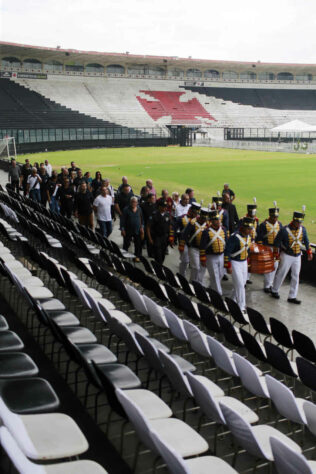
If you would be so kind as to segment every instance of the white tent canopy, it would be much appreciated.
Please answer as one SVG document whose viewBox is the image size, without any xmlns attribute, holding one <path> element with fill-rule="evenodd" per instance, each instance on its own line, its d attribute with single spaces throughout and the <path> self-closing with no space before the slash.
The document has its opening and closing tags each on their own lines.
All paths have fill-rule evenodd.
<svg viewBox="0 0 316 474">
<path fill-rule="evenodd" d="M 291 133 L 314 132 L 316 131 L 316 126 L 308 124 L 308 123 L 298 120 L 294 120 L 271 129 L 271 132 L 287 132 Z"/>
</svg>

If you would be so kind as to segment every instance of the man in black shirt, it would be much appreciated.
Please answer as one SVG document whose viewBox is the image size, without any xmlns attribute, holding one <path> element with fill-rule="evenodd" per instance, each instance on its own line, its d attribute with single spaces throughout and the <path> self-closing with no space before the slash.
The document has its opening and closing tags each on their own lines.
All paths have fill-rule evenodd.
<svg viewBox="0 0 316 474">
<path fill-rule="evenodd" d="M 230 200 L 232 203 L 235 198 L 235 194 L 233 190 L 229 188 L 229 184 L 227 183 L 225 183 L 224 186 L 224 188 L 222 192 L 222 196 L 225 194 L 223 193 L 228 193 L 230 197 Z"/>
<path fill-rule="evenodd" d="M 149 193 L 147 197 L 147 201 L 140 204 L 141 209 L 142 209 L 144 220 L 144 227 L 146 228 L 149 219 L 153 212 L 157 210 L 156 202 L 156 198 L 154 194 Z M 144 245 L 146 241 L 148 256 L 152 258 L 152 248 L 150 244 L 149 243 L 147 234 L 146 232 L 144 243 Z"/>
<path fill-rule="evenodd" d="M 26 196 L 27 192 L 27 182 L 28 178 L 31 174 L 32 172 L 32 168 L 29 159 L 25 159 L 25 163 L 22 167 L 21 174 L 21 182 L 23 189 L 24 196 Z"/>
<path fill-rule="evenodd" d="M 83 183 L 89 184 L 87 183 L 87 179 L 84 177 L 81 169 L 78 169 L 77 173 L 77 177 L 74 180 L 74 185 L 78 191 L 80 186 Z"/>
<path fill-rule="evenodd" d="M 223 196 L 223 201 L 222 208 L 226 210 L 228 214 L 229 229 L 230 235 L 238 229 L 239 221 L 238 212 L 237 214 L 236 206 L 233 204 L 231 202 L 229 193 L 224 193 Z"/>
<path fill-rule="evenodd" d="M 75 196 L 74 203 L 74 211 L 75 217 L 77 217 L 80 224 L 84 226 L 89 227 L 93 230 L 93 206 L 92 208 L 93 201 L 93 197 L 92 192 L 88 191 L 86 182 L 82 182 L 80 186 L 78 191 Z"/>
<path fill-rule="evenodd" d="M 158 210 L 153 213 L 149 218 L 147 226 L 147 234 L 148 240 L 152 248 L 154 258 L 158 263 L 163 264 L 165 257 L 168 245 L 169 243 L 172 247 L 174 238 L 173 233 L 173 229 L 171 223 L 171 218 L 169 212 L 167 212 L 167 202 L 162 199 L 157 200 Z"/>
<path fill-rule="evenodd" d="M 118 194 L 121 193 L 122 190 L 124 186 L 128 184 L 128 178 L 125 176 L 123 176 L 122 179 L 122 184 L 118 186 L 117 192 Z M 132 188 L 130 186 L 131 191 L 133 192 Z"/>
<path fill-rule="evenodd" d="M 61 169 L 61 173 L 58 174 L 58 182 L 61 184 L 63 184 L 64 179 L 69 178 L 69 174 L 67 169 L 64 165 Z"/>
<path fill-rule="evenodd" d="M 123 249 L 127 251 L 129 247 L 132 240 L 134 241 L 135 251 L 135 261 L 139 261 L 139 257 L 141 256 L 142 248 L 142 241 L 144 237 L 144 221 L 142 211 L 138 204 L 138 200 L 136 196 L 132 196 L 130 200 L 130 204 L 123 209 L 123 213 L 121 219 L 121 233 L 124 239 Z"/>
<path fill-rule="evenodd" d="M 134 196 L 133 192 L 128 184 L 124 184 L 122 187 L 121 192 L 116 194 L 114 204 L 115 202 L 115 210 L 121 217 L 124 208 L 129 205 L 130 200 L 132 196 Z"/>
<path fill-rule="evenodd" d="M 71 162 L 71 167 L 69 168 L 68 169 L 69 176 L 72 171 L 73 171 L 77 173 L 79 169 L 80 168 L 76 167 L 76 165 L 74 161 Z"/>
<path fill-rule="evenodd" d="M 11 184 L 12 189 L 16 192 L 19 193 L 19 187 L 21 174 L 21 170 L 20 168 L 17 164 L 15 159 L 12 159 L 11 162 L 8 173 L 8 179 Z"/>
<path fill-rule="evenodd" d="M 70 219 L 72 215 L 74 203 L 74 194 L 75 196 L 74 188 L 70 183 L 70 179 L 65 179 L 63 185 L 58 189 L 57 198 L 60 203 L 60 211 L 61 215 L 65 216 Z"/>
</svg>

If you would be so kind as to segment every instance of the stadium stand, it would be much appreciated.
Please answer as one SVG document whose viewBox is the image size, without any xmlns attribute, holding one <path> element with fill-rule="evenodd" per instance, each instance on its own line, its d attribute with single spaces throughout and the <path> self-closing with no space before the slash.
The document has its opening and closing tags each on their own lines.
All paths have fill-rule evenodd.
<svg viewBox="0 0 316 474">
<path fill-rule="evenodd" d="M 70 77 L 48 75 L 47 80 L 40 80 L 25 78 L 12 78 L 15 82 L 67 108 L 97 119 L 127 127 L 148 128 L 159 129 L 159 134 L 166 129 L 166 125 L 204 126 L 214 128 L 233 127 L 270 128 L 291 120 L 300 119 L 312 124 L 316 122 L 316 99 L 315 90 L 288 89 L 286 85 L 253 88 L 231 84 L 224 87 L 202 87 L 184 86 L 184 81 L 158 80 L 142 78 L 138 79 L 124 78 Z"/>
<path fill-rule="evenodd" d="M 0 79 L 0 128 L 18 128 L 22 129 L 27 128 L 46 128 L 81 127 L 113 127 L 118 126 L 113 123 L 99 119 L 80 113 L 76 110 L 71 110 L 46 98 L 41 95 L 7 79 Z"/>
</svg>

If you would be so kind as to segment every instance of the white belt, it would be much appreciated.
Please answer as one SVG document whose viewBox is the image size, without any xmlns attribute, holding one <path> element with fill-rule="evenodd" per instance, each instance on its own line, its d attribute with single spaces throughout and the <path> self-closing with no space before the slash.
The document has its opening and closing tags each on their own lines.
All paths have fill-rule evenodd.
<svg viewBox="0 0 316 474">
<path fill-rule="evenodd" d="M 189 242 L 189 244 L 191 244 L 195 237 L 201 232 L 202 232 L 205 227 L 206 224 L 204 223 L 201 227 L 197 222 L 196 224 L 198 227 L 197 231 L 196 231 L 190 239 Z"/>
<path fill-rule="evenodd" d="M 247 251 L 249 247 L 249 235 L 247 238 L 247 243 L 245 244 L 244 240 L 238 235 L 240 234 L 236 234 L 236 236 L 240 241 L 243 245 L 243 247 L 239 250 L 231 255 L 233 258 L 239 255 L 245 250 Z"/>
<path fill-rule="evenodd" d="M 267 222 L 267 227 L 270 227 L 270 230 L 265 236 L 266 239 L 267 237 L 275 232 L 277 233 L 278 231 L 278 222 L 276 222 L 273 226 L 271 223 Z"/>
<path fill-rule="evenodd" d="M 217 238 L 221 240 L 224 246 L 224 249 L 226 244 L 224 239 L 220 236 L 220 231 L 221 233 L 222 228 L 219 228 L 217 232 L 213 235 L 213 237 L 210 241 L 206 247 L 207 248 L 211 246 L 217 239 Z"/>
<path fill-rule="evenodd" d="M 291 246 L 291 248 L 293 248 L 295 244 L 298 244 L 301 249 L 304 249 L 304 247 L 300 241 L 299 240 L 300 237 L 302 233 L 302 227 L 300 227 L 299 232 L 297 236 L 298 237 L 295 237 L 289 228 L 290 227 L 286 227 L 287 233 L 288 231 L 289 236 L 291 236 L 293 240 L 293 242 Z"/>
</svg>

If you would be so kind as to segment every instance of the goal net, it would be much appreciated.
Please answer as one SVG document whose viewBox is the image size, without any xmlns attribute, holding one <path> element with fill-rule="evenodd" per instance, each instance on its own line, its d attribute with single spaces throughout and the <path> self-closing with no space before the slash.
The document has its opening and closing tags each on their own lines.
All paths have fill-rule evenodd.
<svg viewBox="0 0 316 474">
<path fill-rule="evenodd" d="M 13 137 L 8 137 L 0 139 L 0 159 L 6 159 L 10 160 L 12 158 L 16 159 L 16 151 L 15 138 Z"/>
</svg>

